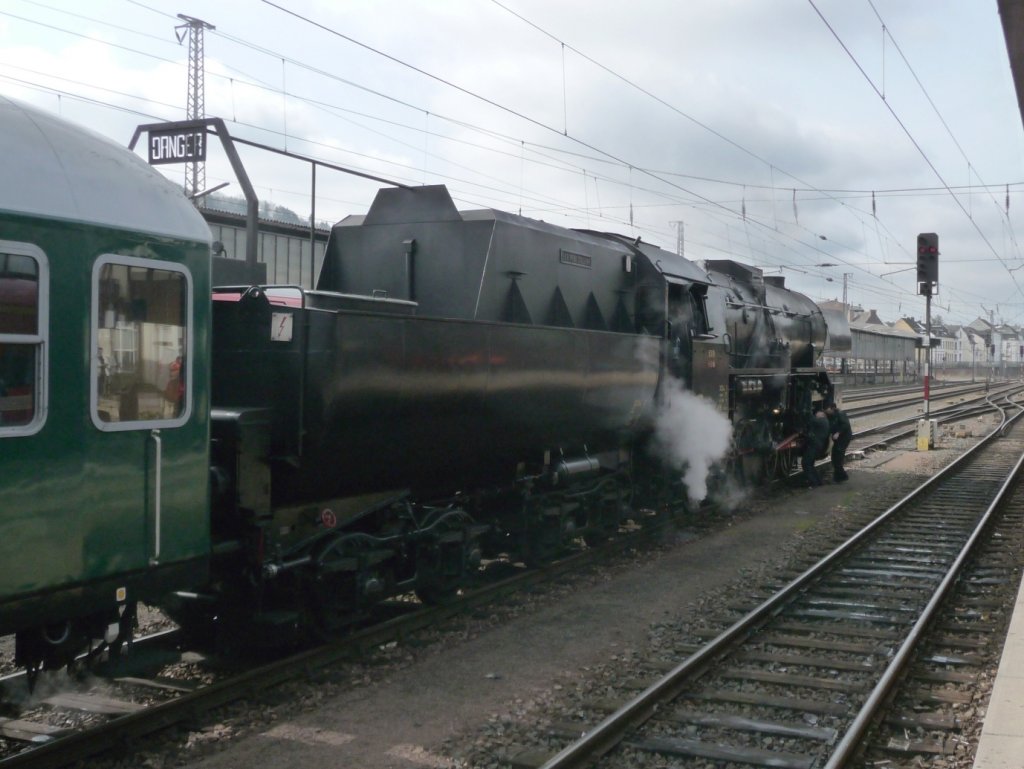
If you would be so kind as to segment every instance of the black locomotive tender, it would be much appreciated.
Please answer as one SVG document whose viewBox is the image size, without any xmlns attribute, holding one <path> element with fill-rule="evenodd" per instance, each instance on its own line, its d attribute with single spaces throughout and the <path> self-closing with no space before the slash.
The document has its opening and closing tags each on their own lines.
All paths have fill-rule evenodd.
<svg viewBox="0 0 1024 769">
<path fill-rule="evenodd" d="M 203 592 L 178 594 L 172 613 L 186 625 L 200 620 L 254 617 L 282 631 L 309 626 L 329 634 L 347 625 L 374 601 L 413 589 L 427 601 L 448 597 L 483 559 L 503 552 L 530 563 L 546 560 L 575 537 L 603 539 L 625 519 L 681 502 L 680 472 L 647 450 L 656 416 L 672 380 L 711 400 L 734 425 L 734 447 L 722 470 L 755 481 L 790 470 L 805 419 L 832 394 L 827 374 L 816 364 L 829 330 L 821 310 L 805 296 L 785 289 L 782 279 L 732 261 L 708 262 L 705 270 L 680 256 L 620 235 L 568 229 L 496 210 L 458 211 L 444 186 L 381 189 L 366 216 L 351 216 L 333 227 L 317 290 L 260 286 L 215 289 L 212 386 L 213 542 L 212 582 Z"/>
</svg>

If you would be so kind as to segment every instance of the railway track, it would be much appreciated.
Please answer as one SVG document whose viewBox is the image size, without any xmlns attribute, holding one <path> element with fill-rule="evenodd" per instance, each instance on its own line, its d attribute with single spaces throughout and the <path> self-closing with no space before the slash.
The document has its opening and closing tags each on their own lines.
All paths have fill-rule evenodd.
<svg viewBox="0 0 1024 769">
<path fill-rule="evenodd" d="M 923 383 L 890 387 L 871 387 L 842 389 L 842 401 L 846 404 L 871 400 L 906 397 L 912 402 L 923 397 Z M 969 382 L 944 381 L 940 382 L 932 382 L 930 388 L 932 395 L 936 397 L 942 397 L 980 390 L 986 387 L 986 382 Z"/>
<path fill-rule="evenodd" d="M 853 418 L 865 416 L 909 406 L 915 406 L 923 402 L 923 394 L 919 388 L 914 392 L 905 391 L 902 393 L 869 395 L 853 398 L 844 395 L 842 399 L 847 414 Z M 1008 384 L 997 387 L 989 387 L 984 384 L 977 384 L 945 388 L 938 392 L 932 391 L 931 401 L 947 401 L 953 398 L 962 398 L 977 395 L 973 400 L 983 400 L 989 395 L 1004 391 L 1013 386 Z M 860 406 L 851 406 L 847 404 L 867 400 L 874 401 Z"/>
<path fill-rule="evenodd" d="M 579 573 L 603 559 L 640 546 L 662 535 L 666 527 L 677 525 L 672 514 L 657 516 L 638 516 L 634 529 L 597 547 L 571 553 L 552 563 L 532 569 L 495 569 L 501 576 L 491 581 L 482 580 L 451 602 L 435 606 L 397 602 L 386 603 L 374 623 L 341 639 L 262 664 L 250 659 L 230 661 L 175 649 L 174 631 L 137 642 L 125 665 L 78 680 L 59 674 L 41 678 L 41 692 L 30 698 L 22 674 L 0 678 L 5 703 L 0 712 L 0 768 L 56 769 L 113 749 L 131 749 L 152 733 L 177 724 L 196 725 L 206 712 L 236 701 L 258 699 L 265 690 L 298 679 L 315 680 L 336 663 L 373 656 L 374 651 L 423 629 L 437 627 L 448 620 L 564 575 Z M 166 674 L 168 669 L 190 668 L 188 675 Z M 699 512 L 699 518 L 715 515 L 710 507 Z"/>
<path fill-rule="evenodd" d="M 985 396 L 956 404 L 937 408 L 931 412 L 930 416 L 941 424 L 975 418 L 986 414 L 997 413 L 1001 407 L 1011 407 L 1013 397 L 1018 397 L 1024 388 L 1018 385 L 1004 387 Z M 847 452 L 868 451 L 886 447 L 895 442 L 916 436 L 918 422 L 922 417 L 918 414 L 909 417 L 897 419 L 892 422 L 857 430 Z"/>
<path fill-rule="evenodd" d="M 1020 554 L 1024 548 L 1024 497 L 1016 495 L 1009 499 L 998 520 L 993 522 L 992 536 L 987 538 L 966 568 L 909 665 L 906 677 L 893 697 L 890 706 L 866 739 L 865 764 L 894 769 L 920 769 L 926 760 L 943 767 L 972 765 L 982 722 L 994 681 L 992 673 L 998 666 L 1021 576 Z"/>
<path fill-rule="evenodd" d="M 935 401 L 959 398 L 958 402 L 943 406 L 933 405 L 929 416 L 941 422 L 953 419 L 961 419 L 990 412 L 998 408 L 993 404 L 996 398 L 1024 391 L 1023 385 L 1006 383 L 990 391 L 983 384 L 946 392 Z M 892 422 L 867 428 L 858 428 L 847 454 L 884 447 L 893 442 L 915 434 L 917 424 L 923 416 L 916 412 L 913 416 L 899 418 Z M 801 479 L 798 454 L 780 451 L 778 459 L 764 466 L 766 476 L 770 479 L 788 480 Z M 900 398 L 874 403 L 870 405 L 844 409 L 852 421 L 871 415 L 905 410 L 908 405 L 917 405 L 921 400 L 916 396 L 911 400 Z M 963 397 L 973 393 L 981 393 L 970 399 Z"/>
<path fill-rule="evenodd" d="M 582 569 L 607 550 L 575 553 L 546 568 L 519 574 L 490 585 L 482 585 L 451 605 L 415 610 L 408 605 L 385 607 L 394 616 L 339 642 L 239 673 L 237 667 L 222 665 L 218 660 L 189 654 L 181 665 L 201 672 L 199 676 L 173 678 L 142 668 L 112 672 L 108 677 L 69 687 L 63 692 L 34 700 L 31 712 L 9 713 L 7 719 L 0 719 L 0 735 L 7 748 L 0 756 L 0 767 L 58 767 L 114 747 L 131 745 L 153 731 L 178 723 L 194 723 L 201 713 L 239 699 L 251 698 L 262 690 L 295 678 L 317 676 L 316 672 L 336 662 L 365 654 L 367 650 L 402 638 L 422 628 L 437 625 L 452 616 L 486 604 L 507 593 L 534 585 L 566 572 Z M 611 543 L 610 548 L 621 549 L 635 546 L 650 532 L 639 532 Z M 17 681 L 8 676 L 7 685 L 17 687 Z M 165 650 L 154 654 L 173 655 Z"/>
<path fill-rule="evenodd" d="M 610 716 L 608 700 L 591 702 L 573 723 L 555 725 L 552 733 L 583 735 L 541 762 L 522 758 L 511 763 L 555 769 L 584 766 L 605 755 L 602 766 L 639 765 L 658 757 L 652 765 L 701 766 L 741 764 L 801 769 L 839 769 L 865 750 L 865 738 L 896 693 L 897 711 L 886 721 L 923 730 L 932 728 L 930 720 L 905 721 L 916 706 L 901 693 L 922 689 L 904 676 L 916 665 L 957 665 L 951 655 L 930 655 L 925 643 L 941 649 L 949 627 L 934 622 L 955 585 L 972 583 L 965 570 L 997 529 L 1003 502 L 1010 497 L 1024 458 L 1024 426 L 1018 425 L 1019 409 L 1003 426 L 814 565 L 747 612 L 723 632 L 675 663 L 653 662 L 647 669 L 671 667 L 653 682 L 639 674 L 641 692 L 624 687 Z M 891 753 L 892 736 L 882 733 L 867 749 Z M 980 575 L 1007 568 L 1005 560 L 997 566 L 981 567 Z M 939 713 L 933 722 L 949 726 Z M 906 690 L 899 688 L 904 679 L 912 682 Z M 958 677 L 945 670 L 945 681 Z M 934 695 L 925 704 L 934 707 Z"/>
</svg>

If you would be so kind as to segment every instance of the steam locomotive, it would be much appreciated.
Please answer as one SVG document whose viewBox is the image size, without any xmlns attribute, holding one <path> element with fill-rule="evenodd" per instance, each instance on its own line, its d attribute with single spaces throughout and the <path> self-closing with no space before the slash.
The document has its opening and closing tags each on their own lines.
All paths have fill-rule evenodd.
<svg viewBox="0 0 1024 769">
<path fill-rule="evenodd" d="M 817 305 L 756 268 L 725 260 L 697 264 L 632 237 L 568 229 L 496 210 L 458 211 L 444 186 L 381 189 L 366 215 L 348 217 L 333 228 L 317 289 L 258 285 L 211 287 L 209 230 L 179 191 L 126 150 L 41 112 L 0 99 L 0 148 L 25 171 L 0 193 L 0 554 L 0 634 L 16 633 L 16 660 L 31 670 L 66 664 L 83 646 L 97 653 L 129 639 L 137 600 L 161 605 L 186 628 L 232 632 L 258 625 L 261 638 L 338 633 L 382 598 L 414 591 L 425 601 L 444 600 L 487 558 L 502 554 L 531 563 L 544 561 L 576 537 L 599 541 L 640 510 L 658 510 L 684 499 L 679 462 L 652 452 L 659 423 L 679 389 L 711 402 L 733 433 L 719 473 L 754 481 L 789 472 L 804 422 L 832 393 L 827 374 L 816 363 L 830 328 Z"/>
</svg>

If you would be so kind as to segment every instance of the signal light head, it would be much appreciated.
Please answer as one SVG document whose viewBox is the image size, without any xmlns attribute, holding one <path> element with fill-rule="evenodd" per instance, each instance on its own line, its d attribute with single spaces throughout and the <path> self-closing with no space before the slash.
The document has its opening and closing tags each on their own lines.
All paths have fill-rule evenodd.
<svg viewBox="0 0 1024 769">
<path fill-rule="evenodd" d="M 918 253 L 922 255 L 938 255 L 938 237 L 936 233 L 923 233 L 918 235 Z"/>
<path fill-rule="evenodd" d="M 933 293 L 933 287 L 938 285 L 938 259 L 939 253 L 937 233 L 922 233 L 917 236 L 918 251 L 917 258 L 917 271 L 918 293 L 930 295 Z"/>
</svg>

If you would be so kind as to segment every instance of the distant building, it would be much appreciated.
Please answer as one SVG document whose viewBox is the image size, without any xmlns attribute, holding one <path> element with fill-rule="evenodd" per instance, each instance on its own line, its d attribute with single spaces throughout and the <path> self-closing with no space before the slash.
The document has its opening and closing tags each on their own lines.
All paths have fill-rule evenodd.
<svg viewBox="0 0 1024 769">
<path fill-rule="evenodd" d="M 324 256 L 329 230 L 318 227 L 311 234 L 309 226 L 279 221 L 269 221 L 261 218 L 258 223 L 257 263 L 264 275 L 259 279 L 265 283 L 296 285 L 309 289 L 314 288 Z M 228 266 L 244 264 L 246 252 L 246 223 L 244 215 L 233 211 L 222 211 L 207 207 L 199 210 L 210 226 L 214 241 L 220 244 L 222 251 L 218 256 L 225 258 Z M 218 273 L 224 262 L 215 263 L 214 283 L 239 282 L 230 276 L 232 270 L 221 273 L 229 277 L 221 278 Z"/>
<path fill-rule="evenodd" d="M 948 367 L 953 367 L 958 364 L 957 349 L 957 333 L 941 323 L 932 323 L 930 331 L 931 361 L 932 366 L 937 368 Z M 917 337 L 919 344 L 917 355 L 918 362 L 922 367 L 926 358 L 925 350 L 928 345 L 929 334 L 925 323 L 911 317 L 904 317 L 895 322 L 894 327 L 913 333 Z"/>
<path fill-rule="evenodd" d="M 936 363 L 942 365 L 954 365 L 958 363 L 957 355 L 956 334 L 952 329 L 944 324 L 939 324 L 937 327 L 933 325 L 932 332 L 933 337 L 937 336 L 940 341 L 938 347 L 934 350 L 937 354 Z"/>
<path fill-rule="evenodd" d="M 984 367 L 990 363 L 988 340 L 977 330 L 968 325 L 955 327 L 957 350 L 957 362 L 973 370 L 979 366 Z"/>
<path fill-rule="evenodd" d="M 1024 358 L 1024 350 L 1021 349 L 1021 342 L 1022 338 L 1020 330 L 1004 323 L 998 327 L 998 334 L 1001 347 L 999 361 L 1001 363 L 1019 364 Z"/>
<path fill-rule="evenodd" d="M 867 327 L 874 326 L 882 328 L 886 328 L 890 327 L 878 316 L 876 309 L 864 310 L 858 308 L 851 316 L 851 323 L 855 323 L 859 326 Z"/>
<path fill-rule="evenodd" d="M 978 317 L 970 323 L 959 328 L 960 335 L 961 364 L 975 371 L 980 368 L 984 368 L 988 376 L 990 372 L 999 377 L 1016 377 L 1024 374 L 1024 331 L 1019 327 Z"/>
<path fill-rule="evenodd" d="M 836 300 L 817 302 L 822 309 L 845 314 L 849 321 L 851 337 L 851 351 L 841 354 L 825 351 L 823 358 L 824 365 L 845 384 L 867 382 L 902 382 L 915 381 L 918 373 L 915 351 L 918 340 L 913 332 L 888 326 L 874 309 L 865 310 L 859 307 L 850 307 Z"/>
</svg>

